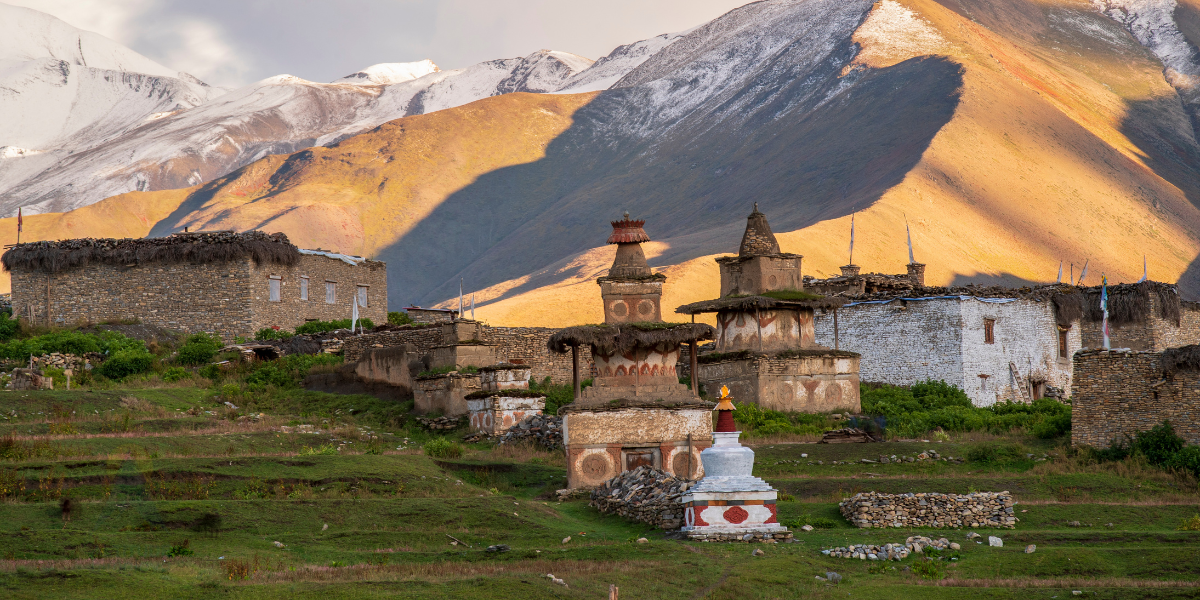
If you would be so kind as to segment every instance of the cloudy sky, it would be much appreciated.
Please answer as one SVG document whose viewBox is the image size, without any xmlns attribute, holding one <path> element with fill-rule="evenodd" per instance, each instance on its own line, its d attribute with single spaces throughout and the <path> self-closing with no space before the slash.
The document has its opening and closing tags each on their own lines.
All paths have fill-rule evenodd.
<svg viewBox="0 0 1200 600">
<path fill-rule="evenodd" d="M 542 48 L 569 51 L 595 60 L 617 46 L 667 32 L 683 30 L 702 24 L 750 0 L 195 0 L 0 0 L 50 13 L 79 28 L 99 32 L 171 68 L 185 71 L 213 84 L 231 87 L 285 73 L 315 81 L 330 81 L 377 63 L 431 59 L 444 69 L 458 68 L 489 59 L 522 56 Z"/>
</svg>

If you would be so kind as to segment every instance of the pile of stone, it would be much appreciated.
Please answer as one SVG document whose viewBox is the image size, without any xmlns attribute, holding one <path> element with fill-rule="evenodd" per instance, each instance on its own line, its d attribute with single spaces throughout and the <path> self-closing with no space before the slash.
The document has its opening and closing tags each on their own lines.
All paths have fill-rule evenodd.
<svg viewBox="0 0 1200 600">
<path fill-rule="evenodd" d="M 7 389 L 16 390 L 46 390 L 53 389 L 53 381 L 50 377 L 44 376 L 41 370 L 21 368 L 15 368 L 11 374 L 11 378 L 6 386 Z"/>
<path fill-rule="evenodd" d="M 882 438 L 873 435 L 859 428 L 844 428 L 830 431 L 824 433 L 819 443 L 827 444 L 832 443 L 858 443 L 881 442 Z"/>
<path fill-rule="evenodd" d="M 455 417 L 445 416 L 432 418 L 420 417 L 416 417 L 416 421 L 424 428 L 432 431 L 447 430 L 454 430 L 465 425 L 465 415 Z"/>
<path fill-rule="evenodd" d="M 48 368 L 69 369 L 74 369 L 83 368 L 84 365 L 88 365 L 88 369 L 92 365 L 98 364 L 103 361 L 103 355 L 99 353 L 88 353 L 83 356 L 59 353 L 56 352 L 32 358 L 33 367 L 37 369 Z"/>
<path fill-rule="evenodd" d="M 592 491 L 589 505 L 606 514 L 615 514 L 666 530 L 678 529 L 683 526 L 684 514 L 681 497 L 695 482 L 679 478 L 661 470 L 645 466 L 623 472 Z"/>
<path fill-rule="evenodd" d="M 960 464 L 966 462 L 962 457 L 943 456 L 932 450 L 928 450 L 914 456 L 909 456 L 905 455 L 899 456 L 893 454 L 889 456 L 882 455 L 876 460 L 861 458 L 860 463 L 873 464 L 908 463 L 918 462 L 933 461 L 953 462 Z"/>
<path fill-rule="evenodd" d="M 908 537 L 904 544 L 890 543 L 882 546 L 874 545 L 856 545 L 821 550 L 822 554 L 832 557 L 865 560 L 898 561 L 908 557 L 911 553 L 922 554 L 928 549 L 945 550 L 958 550 L 962 547 L 957 543 L 952 543 L 947 538 L 934 539 L 922 536 Z"/>
<path fill-rule="evenodd" d="M 1014 501 L 1009 491 L 997 492 L 980 492 L 963 495 L 931 493 L 886 494 L 874 492 L 860 493 L 839 503 L 840 511 L 851 523 L 860 528 L 873 527 L 928 527 L 943 528 L 982 527 L 1015 528 L 1017 519 L 1014 515 Z"/>
<path fill-rule="evenodd" d="M 514 426 L 498 437 L 498 444 L 518 443 L 524 441 L 529 440 L 549 450 L 556 450 L 562 448 L 563 439 L 562 418 L 550 415 L 535 415 L 525 418 L 522 422 Z"/>
</svg>

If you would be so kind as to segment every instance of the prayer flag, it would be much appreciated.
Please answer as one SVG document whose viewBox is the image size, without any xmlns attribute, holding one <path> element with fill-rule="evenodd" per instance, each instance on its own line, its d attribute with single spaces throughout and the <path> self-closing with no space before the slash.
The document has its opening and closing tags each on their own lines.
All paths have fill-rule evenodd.
<svg viewBox="0 0 1200 600">
<path fill-rule="evenodd" d="M 1063 272 L 1063 264 L 1061 260 L 1060 261 L 1056 283 L 1061 283 L 1061 280 Z"/>
<path fill-rule="evenodd" d="M 1082 285 L 1084 280 L 1086 277 L 1088 269 L 1088 264 L 1090 261 L 1090 259 L 1086 260 L 1084 265 L 1080 276 L 1078 282 L 1079 285 Z"/>
<path fill-rule="evenodd" d="M 1108 321 L 1109 317 L 1107 290 L 1107 279 L 1102 274 L 1102 286 L 1101 305 L 1103 316 L 1102 333 L 1103 331 L 1103 346 L 1105 350 L 1110 350 L 1109 325 Z"/>
<path fill-rule="evenodd" d="M 1146 260 L 1146 256 L 1144 254 L 1143 271 L 1143 275 L 1141 279 L 1139 279 L 1137 283 L 1141 283 L 1147 281 L 1148 277 L 1148 272 Z"/>
<path fill-rule="evenodd" d="M 916 263 L 914 255 L 911 237 L 911 232 L 908 223 L 905 217 L 908 249 L 910 264 L 914 264 Z"/>
</svg>

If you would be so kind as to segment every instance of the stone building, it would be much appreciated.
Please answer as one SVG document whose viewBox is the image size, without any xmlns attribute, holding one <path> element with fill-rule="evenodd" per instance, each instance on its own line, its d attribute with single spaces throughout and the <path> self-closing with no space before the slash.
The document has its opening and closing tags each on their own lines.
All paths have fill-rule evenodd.
<svg viewBox="0 0 1200 600">
<path fill-rule="evenodd" d="M 1112 351 L 1086 350 L 1075 354 L 1072 393 L 1072 445 L 1103 448 L 1167 421 L 1171 423 L 1177 434 L 1190 445 L 1200 445 L 1200 346 L 1193 345 L 1181 348 L 1167 349 L 1160 352 L 1127 350 Z"/>
<path fill-rule="evenodd" d="M 0 260 L 12 278 L 13 314 L 36 323 L 59 325 L 129 319 L 185 332 L 214 332 L 229 340 L 270 327 L 290 329 L 311 320 L 349 319 L 355 298 L 360 304 L 359 315 L 381 324 L 387 321 L 387 276 L 385 263 L 352 256 L 297 248 L 282 234 L 220 232 L 178 233 L 164 238 L 130 239 L 79 239 L 25 243 L 10 248 Z"/>
<path fill-rule="evenodd" d="M 651 272 L 640 244 L 649 240 L 640 221 L 629 220 L 627 213 L 623 220 L 612 222 L 613 232 L 607 242 L 619 245 L 610 273 L 598 279 L 604 308 L 605 324 L 571 327 L 554 334 L 546 343 L 553 352 L 573 355 L 575 394 L 574 402 L 561 408 L 568 467 L 568 485 L 573 488 L 595 487 L 624 471 L 645 465 L 659 468 L 677 476 L 693 479 L 703 474 L 699 452 L 711 445 L 712 406 L 679 382 L 676 368 L 682 343 L 693 344 L 712 337 L 712 328 L 705 324 L 661 322 L 661 293 L 665 276 Z M 591 387 L 580 390 L 579 356 L 583 347 L 590 349 L 596 374 Z"/>
<path fill-rule="evenodd" d="M 953 288 L 915 287 L 846 296 L 850 301 L 836 313 L 817 314 L 815 327 L 818 343 L 831 344 L 862 354 L 861 379 L 866 382 L 910 385 L 926 380 L 942 380 L 962 388 L 978 407 L 1005 401 L 1027 402 L 1040 397 L 1065 397 L 1071 388 L 1073 368 L 1072 355 L 1083 347 L 1101 347 L 1100 289 L 1057 284 L 1030 288 L 975 287 Z M 1159 347 L 1168 341 L 1200 341 L 1200 314 L 1192 304 L 1182 302 L 1172 285 L 1155 282 L 1109 286 L 1111 347 Z"/>
<path fill-rule="evenodd" d="M 727 385 L 737 398 L 773 410 L 810 412 L 859 411 L 859 358 L 857 354 L 817 345 L 813 319 L 817 310 L 835 310 L 847 300 L 806 292 L 801 272 L 801 255 L 782 253 L 765 217 L 754 205 L 737 256 L 717 258 L 721 275 L 721 297 L 715 300 L 694 303 L 676 308 L 678 314 L 717 313 L 717 328 L 714 351 L 698 359 L 698 379 L 710 393 Z"/>
</svg>

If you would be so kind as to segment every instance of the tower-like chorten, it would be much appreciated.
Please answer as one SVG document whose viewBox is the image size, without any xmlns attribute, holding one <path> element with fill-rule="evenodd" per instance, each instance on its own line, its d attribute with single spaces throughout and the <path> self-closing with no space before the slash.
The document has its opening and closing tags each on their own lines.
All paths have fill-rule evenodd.
<svg viewBox="0 0 1200 600">
<path fill-rule="evenodd" d="M 549 338 L 548 347 L 557 353 L 573 352 L 576 387 L 575 402 L 559 409 L 564 418 L 564 442 L 568 457 L 568 485 L 573 488 L 596 486 L 624 471 L 649 464 L 681 477 L 694 478 L 702 473 L 699 452 L 708 446 L 712 428 L 710 406 L 679 381 L 676 368 L 682 344 L 712 339 L 713 328 L 707 324 L 683 323 L 664 323 L 661 318 L 661 295 L 666 276 L 652 272 L 640 244 L 650 240 L 643 228 L 644 221 L 629 219 L 628 212 L 622 220 L 612 222 L 613 231 L 607 242 L 617 245 L 616 256 L 608 274 L 598 279 L 605 316 L 605 324 L 568 327 Z M 580 372 L 578 347 L 590 346 L 595 373 L 591 387 L 579 390 Z"/>
<path fill-rule="evenodd" d="M 682 314 L 716 313 L 717 328 L 714 352 L 698 364 L 698 378 L 710 391 L 727 385 L 741 399 L 775 410 L 813 412 L 859 410 L 858 354 L 831 350 L 816 343 L 814 325 L 815 310 L 837 310 L 846 300 L 806 292 L 803 287 L 800 255 L 783 253 L 763 214 L 754 205 L 737 256 L 717 258 L 721 273 L 721 298 L 689 304 L 675 309 Z"/>
</svg>

